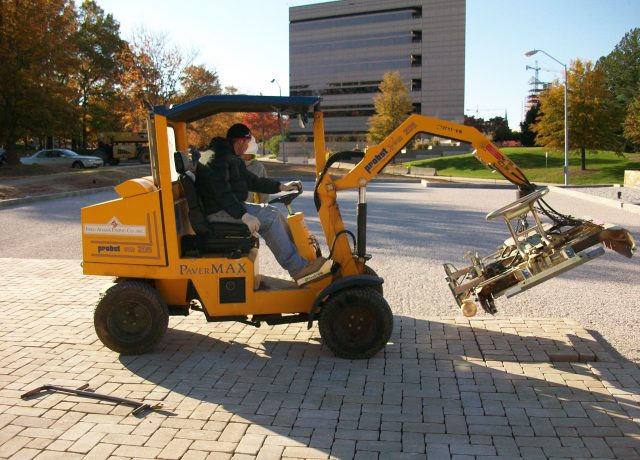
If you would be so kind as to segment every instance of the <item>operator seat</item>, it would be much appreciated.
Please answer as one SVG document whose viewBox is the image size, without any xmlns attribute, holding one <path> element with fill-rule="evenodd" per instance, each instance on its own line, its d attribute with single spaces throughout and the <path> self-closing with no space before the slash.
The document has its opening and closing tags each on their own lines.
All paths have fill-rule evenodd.
<svg viewBox="0 0 640 460">
<path fill-rule="evenodd" d="M 174 155 L 175 169 L 179 175 L 178 180 L 182 188 L 188 207 L 189 220 L 195 235 L 183 235 L 181 239 L 182 253 L 188 256 L 199 256 L 204 253 L 220 253 L 227 254 L 231 257 L 236 258 L 248 253 L 251 249 L 258 246 L 258 239 L 250 233 L 248 227 L 243 223 L 217 222 L 211 223 L 206 220 L 202 203 L 195 186 L 195 177 L 189 170 L 190 159 L 185 152 L 176 151 Z"/>
</svg>

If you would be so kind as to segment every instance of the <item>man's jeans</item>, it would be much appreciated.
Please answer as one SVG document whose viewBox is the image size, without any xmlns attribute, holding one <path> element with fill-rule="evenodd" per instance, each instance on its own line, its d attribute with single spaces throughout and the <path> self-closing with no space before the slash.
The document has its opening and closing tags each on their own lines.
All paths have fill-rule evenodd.
<svg viewBox="0 0 640 460">
<path fill-rule="evenodd" d="M 274 255 L 278 263 L 293 276 L 296 273 L 303 269 L 308 263 L 299 253 L 292 240 L 291 233 L 285 218 L 274 206 L 264 204 L 244 203 L 248 213 L 257 218 L 260 222 L 259 234 L 265 241 L 267 245 Z M 223 210 L 214 214 L 210 214 L 207 218 L 210 222 L 221 221 L 225 221 L 242 222 L 238 219 L 234 219 Z"/>
</svg>

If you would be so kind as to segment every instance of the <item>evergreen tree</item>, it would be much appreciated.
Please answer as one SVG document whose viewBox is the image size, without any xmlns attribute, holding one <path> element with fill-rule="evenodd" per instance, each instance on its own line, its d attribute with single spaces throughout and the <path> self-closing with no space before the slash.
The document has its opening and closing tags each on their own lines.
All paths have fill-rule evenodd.
<svg viewBox="0 0 640 460">
<path fill-rule="evenodd" d="M 539 104 L 535 104 L 526 113 L 524 121 L 520 123 L 521 132 L 520 137 L 520 141 L 522 146 L 531 147 L 536 145 L 535 143 L 536 137 L 534 133 L 531 128 L 535 124 L 537 119 L 540 114 L 540 108 Z"/>
</svg>

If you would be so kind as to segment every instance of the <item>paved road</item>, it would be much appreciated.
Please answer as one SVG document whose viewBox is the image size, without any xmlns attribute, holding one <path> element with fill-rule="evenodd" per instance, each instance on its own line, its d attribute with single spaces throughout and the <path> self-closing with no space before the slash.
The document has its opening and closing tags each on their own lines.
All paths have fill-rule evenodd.
<svg viewBox="0 0 640 460">
<path fill-rule="evenodd" d="M 374 256 L 370 264 L 385 280 L 385 296 L 396 314 L 420 318 L 459 315 L 443 278 L 442 263 L 447 262 L 463 265 L 462 255 L 468 251 L 478 251 L 482 256 L 492 252 L 508 235 L 503 223 L 484 221 L 486 213 L 503 206 L 514 199 L 514 190 L 482 188 L 423 188 L 418 184 L 376 182 L 368 188 L 369 214 L 368 250 Z M 498 301 L 498 318 L 517 317 L 530 318 L 553 317 L 570 317 L 608 342 L 625 358 L 639 361 L 640 311 L 637 306 L 640 295 L 640 256 L 630 260 L 609 252 L 599 259 L 507 301 Z M 0 210 L 0 257 L 81 259 L 79 214 L 80 207 L 115 198 L 114 192 L 56 200 Z M 590 215 L 602 220 L 619 224 L 631 230 L 636 240 L 640 242 L 640 222 L 638 215 L 583 200 L 552 193 L 547 201 L 559 211 L 579 216 Z M 306 193 L 295 201 L 296 208 L 305 212 L 310 229 L 318 236 L 322 232 L 313 206 L 311 193 Z M 354 229 L 356 192 L 345 192 L 341 198 L 341 211 L 348 226 Z M 285 276 L 266 249 L 261 258 L 261 271 Z M 306 191 L 311 189 L 311 183 L 305 183 Z"/>
<path fill-rule="evenodd" d="M 391 342 L 371 360 L 351 361 L 334 357 L 322 343 L 317 326 L 307 330 L 305 324 L 254 327 L 237 323 L 207 323 L 200 313 L 170 318 L 168 331 L 152 352 L 137 356 L 123 356 L 106 349 L 95 335 L 92 311 L 104 279 L 82 276 L 76 260 L 0 259 L 3 285 L 0 298 L 0 459 L 129 460 L 144 458 L 195 460 L 343 459 L 396 460 L 453 459 L 640 458 L 640 368 L 625 362 L 614 362 L 589 334 L 569 319 L 500 319 L 434 318 L 427 320 L 395 314 Z M 86 384 L 99 393 L 163 405 L 161 411 L 130 415 L 131 407 L 47 391 L 22 399 L 21 395 L 45 383 L 75 388 Z M 585 362 L 557 362 L 552 356 L 577 356 L 578 352 Z"/>
</svg>

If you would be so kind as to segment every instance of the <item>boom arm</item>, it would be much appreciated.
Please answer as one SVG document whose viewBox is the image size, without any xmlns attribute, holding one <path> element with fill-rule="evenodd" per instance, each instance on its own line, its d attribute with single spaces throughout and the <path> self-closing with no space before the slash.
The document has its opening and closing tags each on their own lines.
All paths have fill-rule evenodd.
<svg viewBox="0 0 640 460">
<path fill-rule="evenodd" d="M 368 182 L 380 172 L 400 151 L 407 144 L 419 133 L 431 134 L 440 137 L 469 143 L 475 148 L 474 156 L 489 169 L 497 171 L 526 194 L 535 189 L 535 185 L 529 182 L 522 170 L 496 147 L 488 138 L 472 127 L 438 119 L 414 114 L 409 117 L 384 140 L 380 144 L 367 148 L 363 159 L 344 177 L 335 183 L 338 190 L 360 187 L 363 178 Z"/>
<path fill-rule="evenodd" d="M 600 243 L 629 258 L 635 250 L 635 242 L 629 232 L 621 228 L 563 216 L 547 205 L 542 198 L 547 189 L 536 191 L 536 186 L 528 180 L 522 170 L 475 128 L 419 115 L 412 115 L 379 144 L 366 149 L 362 159 L 344 176 L 333 180 L 327 169 L 340 154 L 327 161 L 325 157 L 324 132 L 322 114 L 317 111 L 314 115 L 314 128 L 317 180 L 314 198 L 325 236 L 331 250 L 331 257 L 340 264 L 343 276 L 365 273 L 366 249 L 366 186 L 398 153 L 416 134 L 425 133 L 470 143 L 475 149 L 475 157 L 487 167 L 498 172 L 519 188 L 521 199 L 488 215 L 487 220 L 498 214 L 505 220 L 512 238 L 506 241 L 497 252 L 485 259 L 473 255 L 472 266 L 459 270 L 449 263 L 445 265 L 449 286 L 464 314 L 470 316 L 475 314 L 478 302 L 488 312 L 495 313 L 494 297 L 514 295 L 602 254 L 602 248 L 590 249 Z M 337 202 L 337 191 L 359 188 L 356 249 L 352 252 Z M 538 210 L 550 218 L 556 224 L 548 230 L 541 223 Z M 525 219 L 529 213 L 536 224 L 530 227 Z M 510 222 L 515 219 L 519 222 L 515 229 Z"/>
</svg>

